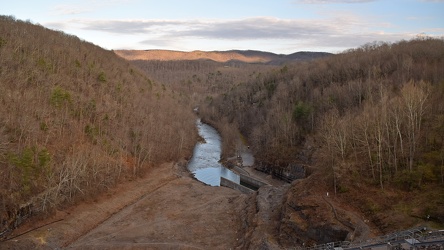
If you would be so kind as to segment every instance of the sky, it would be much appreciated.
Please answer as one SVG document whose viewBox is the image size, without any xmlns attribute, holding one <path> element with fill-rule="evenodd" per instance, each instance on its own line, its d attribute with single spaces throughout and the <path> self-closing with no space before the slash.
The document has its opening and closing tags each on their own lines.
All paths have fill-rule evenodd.
<svg viewBox="0 0 444 250">
<path fill-rule="evenodd" d="M 377 41 L 392 42 L 411 39 L 419 36 L 444 37 L 444 0 L 67 0 L 63 1 L 51 0 L 0 0 L 0 15 L 8 15 L 53 29 L 77 36 L 82 39 L 107 49 L 136 49 L 140 50 L 161 49 L 188 51 L 201 50 L 205 51 L 238 49 L 243 50 L 260 50 L 283 54 L 288 54 L 300 51 L 322 51 L 336 53 Z"/>
</svg>

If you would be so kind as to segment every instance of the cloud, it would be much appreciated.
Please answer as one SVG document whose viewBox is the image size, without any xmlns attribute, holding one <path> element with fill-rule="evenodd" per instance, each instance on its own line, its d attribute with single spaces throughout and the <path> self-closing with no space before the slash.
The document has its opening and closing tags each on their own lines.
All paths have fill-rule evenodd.
<svg viewBox="0 0 444 250">
<path fill-rule="evenodd" d="M 172 37 L 194 37 L 214 39 L 226 39 L 230 40 L 247 39 L 288 39 L 309 36 L 314 34 L 323 35 L 334 32 L 336 28 L 330 24 L 323 24 L 323 22 L 310 20 L 303 20 L 281 19 L 269 17 L 256 17 L 236 20 L 71 20 L 69 23 L 80 26 L 81 29 L 86 30 L 100 31 L 118 34 L 159 34 L 168 35 Z M 53 26 L 60 26 L 62 24 L 52 23 Z"/>
<path fill-rule="evenodd" d="M 214 39 L 242 40 L 259 39 L 292 39 L 299 38 L 303 36 L 309 36 L 315 34 L 325 34 L 330 33 L 333 27 L 319 23 L 301 20 L 289 20 L 266 17 L 257 17 L 238 20 L 218 21 L 201 23 L 183 31 L 179 31 L 178 36 L 199 37 Z"/>
<path fill-rule="evenodd" d="M 298 47 L 309 48 L 323 48 L 327 51 L 331 48 L 345 48 L 356 47 L 369 42 L 378 41 L 385 41 L 392 42 L 413 37 L 417 34 L 397 33 L 391 33 L 383 32 L 390 24 L 364 20 L 358 16 L 348 15 L 344 13 L 332 13 L 324 19 L 283 19 L 272 17 L 254 17 L 250 18 L 225 20 L 221 19 L 183 20 L 175 20 L 171 19 L 163 20 L 146 19 L 136 20 L 105 20 L 83 19 L 73 19 L 63 22 L 45 24 L 51 27 L 66 30 L 78 30 L 96 34 L 98 32 L 106 33 L 110 39 L 117 36 L 128 40 L 128 44 L 138 44 L 134 47 L 147 46 L 174 49 L 191 47 L 195 49 L 200 49 L 200 47 L 225 43 L 232 47 L 244 46 L 267 43 L 276 44 L 293 44 Z"/>
<path fill-rule="evenodd" d="M 171 28 L 176 29 L 183 26 L 189 26 L 194 23 L 189 21 L 165 20 L 77 20 L 77 24 L 83 26 L 82 29 L 87 30 L 102 31 L 111 33 L 122 34 L 133 34 L 151 32 L 155 31 L 164 32 Z"/>
</svg>

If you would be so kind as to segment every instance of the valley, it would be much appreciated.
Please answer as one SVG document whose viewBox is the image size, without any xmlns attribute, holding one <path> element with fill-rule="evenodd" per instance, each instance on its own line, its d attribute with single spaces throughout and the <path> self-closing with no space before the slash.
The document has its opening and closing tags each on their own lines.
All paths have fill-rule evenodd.
<svg viewBox="0 0 444 250">
<path fill-rule="evenodd" d="M 412 228 L 442 229 L 444 225 L 444 39 L 422 37 L 394 43 L 376 42 L 336 54 L 317 52 L 298 52 L 287 55 L 245 50 L 184 52 L 160 50 L 123 50 L 109 51 L 70 35 L 7 16 L 0 16 L 0 189 L 0 249 L 294 249 L 344 241 L 354 243 Z M 222 138 L 216 161 L 230 169 L 240 171 L 268 184 L 249 194 L 224 187 L 214 187 L 198 181 L 188 169 L 196 143 L 205 143 L 196 126 L 197 119 L 215 128 Z"/>
</svg>

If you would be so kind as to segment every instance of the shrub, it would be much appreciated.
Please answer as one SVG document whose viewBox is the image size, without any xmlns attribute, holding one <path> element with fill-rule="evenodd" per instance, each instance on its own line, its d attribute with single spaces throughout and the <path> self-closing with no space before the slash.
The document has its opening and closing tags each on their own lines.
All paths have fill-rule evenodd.
<svg viewBox="0 0 444 250">
<path fill-rule="evenodd" d="M 55 107 L 59 108 L 60 107 L 64 104 L 68 104 L 71 103 L 71 96 L 69 92 L 58 86 L 56 86 L 52 92 L 50 99 L 50 103 Z"/>
<path fill-rule="evenodd" d="M 101 82 L 106 82 L 106 77 L 104 72 L 100 72 L 99 77 L 98 75 L 98 80 Z"/>
<path fill-rule="evenodd" d="M 27 195 L 31 194 L 31 190 L 36 187 L 45 184 L 41 182 L 41 177 L 49 174 L 50 170 L 49 168 L 51 159 L 49 152 L 46 148 L 39 150 L 35 147 L 27 147 L 22 150 L 22 152 L 17 154 L 11 153 L 9 157 L 9 163 L 15 166 L 19 175 L 21 179 L 21 191 L 22 195 Z"/>
<path fill-rule="evenodd" d="M 299 101 L 295 106 L 292 113 L 293 119 L 296 123 L 304 128 L 310 127 L 309 126 L 309 118 L 311 114 L 313 111 L 312 107 L 308 104 L 305 103 L 301 101 Z"/>
<path fill-rule="evenodd" d="M 4 39 L 0 37 L 0 48 L 4 46 L 5 44 L 6 46 L 7 41 L 6 43 L 6 39 L 5 41 Z"/>
<path fill-rule="evenodd" d="M 400 188 L 405 190 L 407 191 L 411 191 L 416 188 L 418 188 L 418 184 L 420 179 L 420 175 L 415 171 L 403 170 L 395 176 L 395 182 Z"/>
</svg>

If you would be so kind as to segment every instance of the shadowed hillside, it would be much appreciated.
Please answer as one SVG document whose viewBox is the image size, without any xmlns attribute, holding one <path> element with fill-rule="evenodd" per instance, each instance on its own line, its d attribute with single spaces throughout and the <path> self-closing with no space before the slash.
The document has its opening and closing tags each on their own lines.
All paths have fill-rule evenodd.
<svg viewBox="0 0 444 250">
<path fill-rule="evenodd" d="M 92 44 L 82 41 L 76 37 L 1 15 L 0 20 L 0 197 L 0 235 L 29 215 L 48 212 L 55 207 L 76 201 L 80 197 L 94 196 L 116 184 L 121 179 L 138 177 L 148 168 L 162 162 L 174 160 L 191 154 L 196 137 L 194 116 L 188 103 L 170 90 L 151 81 L 146 75 L 112 52 L 104 50 Z"/>
</svg>

